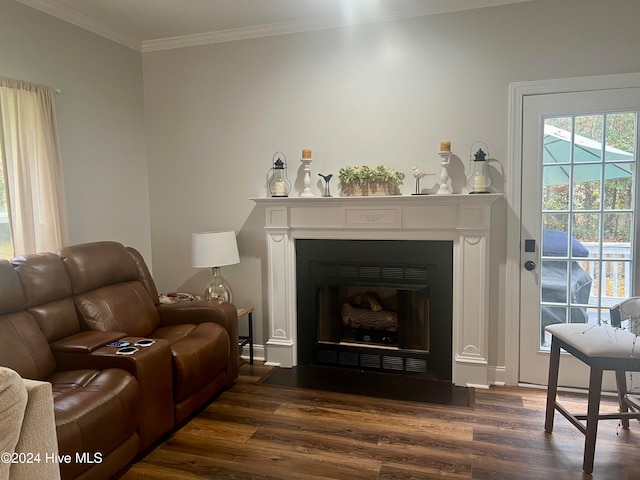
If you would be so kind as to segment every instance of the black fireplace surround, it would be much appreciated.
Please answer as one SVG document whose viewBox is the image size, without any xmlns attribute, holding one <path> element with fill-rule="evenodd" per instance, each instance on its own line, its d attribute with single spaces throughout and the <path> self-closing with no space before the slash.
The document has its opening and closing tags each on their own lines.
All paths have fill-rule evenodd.
<svg viewBox="0 0 640 480">
<path fill-rule="evenodd" d="M 323 365 L 410 374 L 451 381 L 452 375 L 453 241 L 425 240 L 337 240 L 297 239 L 296 245 L 297 311 L 297 343 L 298 365 Z M 397 317 L 397 330 L 390 333 L 375 330 L 345 328 L 342 309 L 352 291 L 360 292 L 369 291 L 393 295 L 393 315 Z"/>
</svg>

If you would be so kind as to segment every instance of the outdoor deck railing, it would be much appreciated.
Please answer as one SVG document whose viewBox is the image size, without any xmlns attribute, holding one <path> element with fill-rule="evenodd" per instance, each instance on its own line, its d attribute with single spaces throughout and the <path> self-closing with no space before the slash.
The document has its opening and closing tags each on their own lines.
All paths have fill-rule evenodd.
<svg viewBox="0 0 640 480">
<path fill-rule="evenodd" d="M 609 300 L 615 300 L 614 305 L 618 300 L 622 300 L 632 296 L 631 287 L 631 246 L 629 242 L 621 243 L 602 243 L 602 257 L 600 258 L 599 243 L 581 242 L 589 251 L 589 258 L 603 261 L 603 285 L 602 298 L 606 297 Z M 597 281 L 599 276 L 597 269 L 598 262 L 587 260 L 583 260 L 578 263 L 594 280 L 592 288 L 599 288 Z"/>
</svg>

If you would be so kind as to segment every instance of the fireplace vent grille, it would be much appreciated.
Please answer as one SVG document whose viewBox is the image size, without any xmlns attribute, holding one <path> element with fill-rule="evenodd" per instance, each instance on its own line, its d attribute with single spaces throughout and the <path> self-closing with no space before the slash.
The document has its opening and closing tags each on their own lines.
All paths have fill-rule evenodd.
<svg viewBox="0 0 640 480">
<path fill-rule="evenodd" d="M 381 274 L 382 278 L 389 279 L 403 279 L 404 275 L 403 274 L 405 269 L 401 267 L 383 267 L 381 270 Z"/>
<path fill-rule="evenodd" d="M 386 355 L 382 357 L 383 363 L 383 368 L 389 370 L 403 371 L 403 357 L 389 356 Z"/>
<path fill-rule="evenodd" d="M 359 276 L 358 273 L 358 265 L 341 264 L 336 266 L 336 276 L 343 277 L 355 277 Z"/>
<path fill-rule="evenodd" d="M 318 359 L 320 363 L 334 364 L 338 364 L 338 353 L 336 350 L 318 349 Z"/>
<path fill-rule="evenodd" d="M 368 368 L 372 368 L 379 369 L 381 368 L 381 360 L 379 355 L 361 354 L 360 357 L 360 366 Z"/>
<path fill-rule="evenodd" d="M 358 352 L 351 352 L 339 351 L 339 362 L 341 365 L 354 366 L 358 366 Z"/>
<path fill-rule="evenodd" d="M 406 358 L 406 363 L 405 370 L 407 371 L 421 373 L 427 373 L 427 361 L 424 359 L 410 358 Z"/>
<path fill-rule="evenodd" d="M 358 277 L 363 278 L 373 278 L 377 279 L 381 277 L 380 267 L 378 266 L 361 265 L 358 273 Z"/>
<path fill-rule="evenodd" d="M 410 280 L 417 280 L 426 282 L 429 278 L 429 270 L 426 268 L 407 267 L 404 270 L 405 279 Z"/>
<path fill-rule="evenodd" d="M 428 363 L 426 359 L 392 355 L 363 353 L 352 351 L 343 351 L 326 348 L 320 348 L 318 351 L 318 361 L 322 364 L 327 364 L 370 369 L 412 372 L 413 373 L 428 373 Z"/>
<path fill-rule="evenodd" d="M 339 277 L 355 279 L 370 279 L 399 280 L 420 281 L 426 283 L 429 279 L 429 268 L 416 266 L 377 265 L 358 263 L 351 264 L 349 263 L 319 262 L 317 266 L 318 272 L 322 277 Z"/>
</svg>

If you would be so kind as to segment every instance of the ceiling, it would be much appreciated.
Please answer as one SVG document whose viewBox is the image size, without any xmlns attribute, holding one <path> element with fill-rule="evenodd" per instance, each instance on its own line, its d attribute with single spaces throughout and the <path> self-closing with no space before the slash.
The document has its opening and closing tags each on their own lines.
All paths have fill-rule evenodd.
<svg viewBox="0 0 640 480">
<path fill-rule="evenodd" d="M 139 51 L 148 51 L 298 32 L 323 29 L 354 24 L 370 23 L 388 20 L 522 2 L 531 0 L 16 0 L 21 3 L 37 9 Z"/>
</svg>

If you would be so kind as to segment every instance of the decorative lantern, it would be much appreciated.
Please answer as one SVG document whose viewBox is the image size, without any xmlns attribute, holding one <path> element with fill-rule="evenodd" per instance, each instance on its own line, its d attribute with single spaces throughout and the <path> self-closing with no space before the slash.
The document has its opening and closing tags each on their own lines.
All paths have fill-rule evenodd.
<svg viewBox="0 0 640 480">
<path fill-rule="evenodd" d="M 273 157 L 275 160 L 272 167 L 269 172 L 269 177 L 268 184 L 270 193 L 272 197 L 287 197 L 291 189 L 291 184 L 287 177 L 287 172 L 286 157 L 281 152 L 277 152 Z M 286 159 L 283 161 L 280 156 Z"/>
<path fill-rule="evenodd" d="M 480 148 L 473 156 L 471 163 L 471 172 L 468 181 L 469 193 L 473 194 L 490 193 L 490 188 L 492 185 L 492 179 L 489 172 L 487 160 L 487 154 Z"/>
</svg>

